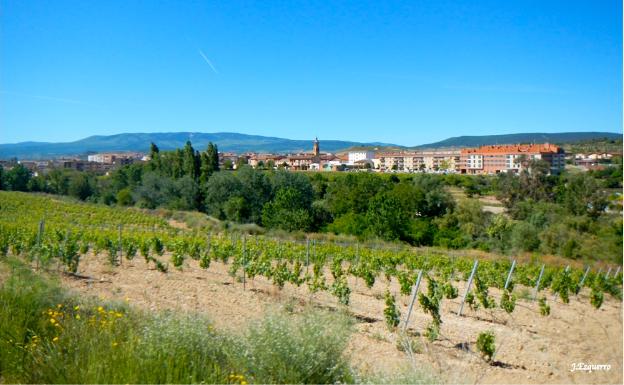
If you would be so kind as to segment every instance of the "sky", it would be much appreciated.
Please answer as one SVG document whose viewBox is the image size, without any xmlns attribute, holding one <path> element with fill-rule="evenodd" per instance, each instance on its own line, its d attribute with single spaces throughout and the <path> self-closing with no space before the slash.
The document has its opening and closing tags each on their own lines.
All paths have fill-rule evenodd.
<svg viewBox="0 0 624 385">
<path fill-rule="evenodd" d="M 71 142 L 91 135 L 106 135 L 127 132 L 234 132 L 299 139 L 333 139 L 415 145 L 461 135 L 480 135 L 531 132 L 599 131 L 622 132 L 622 2 L 618 0 L 426 1 L 207 1 L 156 1 L 152 0 L 48 1 L 0 0 L 0 144 L 27 141 Z"/>
</svg>

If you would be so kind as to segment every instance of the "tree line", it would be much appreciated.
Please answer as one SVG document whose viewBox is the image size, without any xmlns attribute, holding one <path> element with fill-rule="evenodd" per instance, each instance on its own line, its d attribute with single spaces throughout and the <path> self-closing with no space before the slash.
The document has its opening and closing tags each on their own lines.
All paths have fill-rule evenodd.
<svg viewBox="0 0 624 385">
<path fill-rule="evenodd" d="M 113 205 L 200 211 L 224 221 L 255 224 L 268 228 L 288 231 L 323 232 L 352 235 L 362 239 L 379 239 L 452 248 L 474 248 L 505 253 L 536 252 L 570 257 L 619 260 L 622 243 L 622 218 L 611 213 L 621 209 L 621 204 L 613 204 L 613 188 L 621 188 L 622 172 L 621 158 L 615 167 L 589 172 L 564 172 L 560 175 L 550 175 L 547 163 L 531 161 L 519 175 L 476 176 L 460 175 L 292 172 L 277 169 L 256 169 L 240 164 L 235 171 L 220 169 L 217 145 L 210 143 L 205 151 L 196 151 L 188 141 L 183 149 L 162 152 L 153 143 L 150 148 L 150 161 L 120 167 L 104 177 L 79 171 L 53 170 L 43 175 L 34 176 L 20 164 L 6 172 L 0 169 L 0 189 L 40 192 L 74 196 L 79 199 Z M 469 198 L 492 194 L 504 205 L 505 213 L 487 212 L 479 199 Z M 467 197 L 456 199 L 449 193 L 451 186 Z"/>
</svg>

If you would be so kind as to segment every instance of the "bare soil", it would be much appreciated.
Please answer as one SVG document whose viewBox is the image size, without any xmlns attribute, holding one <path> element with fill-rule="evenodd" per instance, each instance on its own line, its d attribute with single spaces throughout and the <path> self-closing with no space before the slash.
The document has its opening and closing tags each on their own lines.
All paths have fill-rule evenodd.
<svg viewBox="0 0 624 385">
<path fill-rule="evenodd" d="M 380 278 L 370 290 L 350 276 L 351 302 L 347 310 L 357 319 L 356 330 L 351 339 L 348 351 L 354 365 L 364 372 L 391 372 L 407 367 L 413 367 L 431 374 L 442 382 L 455 383 L 599 383 L 622 384 L 622 302 L 607 295 L 601 310 L 591 308 L 586 290 L 566 304 L 547 293 L 552 315 L 545 317 L 540 315 L 537 303 L 527 299 L 519 299 L 515 310 L 510 316 L 501 309 L 471 311 L 466 305 L 462 317 L 457 315 L 465 283 L 458 283 L 460 298 L 443 301 L 441 337 L 432 344 L 420 336 L 431 319 L 416 302 L 409 323 L 408 334 L 415 342 L 415 354 L 409 355 L 397 348 L 397 334 L 389 331 L 385 323 L 383 293 L 388 289 L 397 296 L 402 321 L 405 316 L 410 297 L 400 295 L 397 283 Z M 207 314 L 219 328 L 235 331 L 244 330 L 246 324 L 261 317 L 275 306 L 299 307 L 310 305 L 330 309 L 341 309 L 336 299 L 326 292 L 311 295 L 306 286 L 298 287 L 288 284 L 281 290 L 261 276 L 247 281 L 245 291 L 242 283 L 228 274 L 226 265 L 213 261 L 208 270 L 200 269 L 196 261 L 187 260 L 182 270 L 171 268 L 167 274 L 159 272 L 138 257 L 131 261 L 124 260 L 122 266 L 114 268 L 107 264 L 105 257 L 90 254 L 81 261 L 79 273 L 92 279 L 63 276 L 62 280 L 65 285 L 83 294 L 124 301 L 147 310 L 172 310 L 182 312 L 199 312 Z M 496 337 L 496 353 L 492 363 L 485 362 L 476 351 L 477 334 L 486 330 L 492 330 Z M 573 363 L 609 364 L 609 371 L 571 371 Z M 490 293 L 499 301 L 501 293 L 491 288 Z M 528 292 L 527 288 L 515 288 L 516 293 Z M 421 291 L 427 289 L 424 281 Z"/>
</svg>

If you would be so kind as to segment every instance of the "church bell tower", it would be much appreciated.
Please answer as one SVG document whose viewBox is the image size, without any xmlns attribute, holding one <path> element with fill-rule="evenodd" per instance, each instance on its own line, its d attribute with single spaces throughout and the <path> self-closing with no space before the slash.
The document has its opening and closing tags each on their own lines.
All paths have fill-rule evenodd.
<svg viewBox="0 0 624 385">
<path fill-rule="evenodd" d="M 315 137 L 315 139 L 313 143 L 313 152 L 314 156 L 319 156 L 320 153 L 319 142 L 317 137 Z"/>
</svg>

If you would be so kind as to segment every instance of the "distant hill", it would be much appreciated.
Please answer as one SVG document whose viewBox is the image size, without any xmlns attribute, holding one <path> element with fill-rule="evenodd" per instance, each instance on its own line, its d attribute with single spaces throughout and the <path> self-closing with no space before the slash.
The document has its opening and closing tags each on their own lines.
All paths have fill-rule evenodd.
<svg viewBox="0 0 624 385">
<path fill-rule="evenodd" d="M 178 132 L 174 133 L 128 133 L 106 136 L 91 136 L 77 141 L 61 143 L 35 142 L 26 142 L 11 144 L 0 144 L 0 160 L 15 157 L 22 159 L 37 159 L 67 156 L 83 156 L 89 153 L 117 151 L 128 151 L 147 152 L 151 141 L 156 143 L 161 150 L 170 150 L 183 147 L 187 139 L 191 141 L 196 150 L 205 150 L 209 142 L 217 143 L 220 151 L 230 151 L 239 153 L 252 152 L 284 153 L 308 151 L 312 151 L 312 140 L 294 140 L 272 137 L 234 133 L 203 133 Z M 355 146 L 379 146 L 394 145 L 382 143 L 362 143 L 358 142 L 320 139 L 321 152 L 335 152 L 339 150 Z"/>
<path fill-rule="evenodd" d="M 562 133 L 526 133 L 495 135 L 473 136 L 462 136 L 449 138 L 442 141 L 411 147 L 415 149 L 462 147 L 475 147 L 485 145 L 525 143 L 543 143 L 547 142 L 556 144 L 571 143 L 595 139 L 622 139 L 622 133 L 602 132 L 564 132 Z"/>
<path fill-rule="evenodd" d="M 84 156 L 90 153 L 118 151 L 148 152 L 150 142 L 154 142 L 163 150 L 170 150 L 183 147 L 187 140 L 191 140 L 195 149 L 204 150 L 209 142 L 217 143 L 220 151 L 243 153 L 247 152 L 274 153 L 290 153 L 312 151 L 312 140 L 298 140 L 234 133 L 203 133 L 177 132 L 175 133 L 128 133 L 106 136 L 91 136 L 77 141 L 61 143 L 35 142 L 26 142 L 11 144 L 0 144 L 0 160 L 15 157 L 22 159 L 33 159 L 52 158 L 64 156 Z M 411 147 L 409 149 L 427 149 L 457 147 L 473 147 L 481 145 L 544 142 L 560 144 L 581 142 L 591 140 L 622 140 L 622 134 L 605 132 L 569 132 L 565 133 L 521 133 L 517 134 L 455 137 L 438 142 Z M 400 150 L 408 147 L 385 143 L 368 143 L 334 140 L 326 140 L 320 139 L 321 152 L 337 152 L 352 149 Z"/>
</svg>

